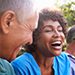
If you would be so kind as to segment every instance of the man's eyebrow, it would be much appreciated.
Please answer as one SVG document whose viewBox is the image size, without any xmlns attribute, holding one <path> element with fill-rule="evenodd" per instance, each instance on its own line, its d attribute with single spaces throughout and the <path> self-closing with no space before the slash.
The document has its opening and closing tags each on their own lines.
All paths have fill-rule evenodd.
<svg viewBox="0 0 75 75">
<path fill-rule="evenodd" d="M 50 28 L 54 27 L 51 25 L 47 25 L 42 28 L 44 29 L 46 27 L 52 27 Z"/>
</svg>

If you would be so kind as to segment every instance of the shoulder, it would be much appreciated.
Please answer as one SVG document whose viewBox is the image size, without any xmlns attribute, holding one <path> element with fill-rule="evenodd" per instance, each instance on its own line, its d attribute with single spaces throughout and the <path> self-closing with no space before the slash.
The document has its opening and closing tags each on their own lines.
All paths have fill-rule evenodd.
<svg viewBox="0 0 75 75">
<path fill-rule="evenodd" d="M 32 62 L 36 63 L 36 62 L 33 56 L 29 53 L 25 52 L 25 53 L 17 58 L 13 61 L 11 63 L 12 65 L 16 67 L 16 66 L 21 67 L 26 66 L 26 67 L 31 64 L 32 66 L 33 63 Z"/>
<path fill-rule="evenodd" d="M 0 58 L 0 75 L 4 74 L 5 75 L 5 74 L 8 75 L 15 75 L 14 71 L 12 66 L 7 60 L 3 59 Z"/>
<path fill-rule="evenodd" d="M 63 75 L 71 75 L 70 74 L 70 61 L 66 54 L 65 53 L 61 53 L 61 55 L 57 56 L 54 58 L 54 63 L 53 61 L 54 65 L 54 68 L 58 70 L 58 72 L 59 70 L 61 74 L 61 71 Z M 67 74 L 65 74 L 65 73 L 66 73 Z M 60 75 L 60 74 L 59 73 L 59 75 Z"/>
<path fill-rule="evenodd" d="M 18 57 L 13 61 L 12 60 L 11 64 L 14 64 L 18 65 L 22 63 L 23 64 L 27 63 L 26 62 L 30 61 L 30 58 L 32 61 L 33 56 L 29 53 L 25 52 L 24 54 Z M 24 61 L 25 63 L 23 63 Z"/>
<path fill-rule="evenodd" d="M 61 63 L 64 67 L 65 65 L 70 66 L 70 61 L 68 57 L 65 53 L 62 52 L 61 55 L 55 57 L 54 60 L 56 62 Z"/>
<path fill-rule="evenodd" d="M 26 52 L 27 53 L 25 53 L 19 57 L 17 58 L 13 61 L 11 63 L 15 71 L 16 75 L 22 74 L 20 75 L 25 75 L 29 73 L 30 75 L 34 75 L 34 73 L 38 73 L 40 72 L 40 69 L 36 62 L 34 58 L 31 54 Z M 34 65 L 34 66 L 33 67 L 33 65 Z M 36 75 L 37 74 L 35 74 L 35 75 Z"/>
<path fill-rule="evenodd" d="M 61 55 L 55 57 L 55 59 L 57 59 L 61 61 L 69 61 L 69 59 L 66 54 L 62 52 Z"/>
<path fill-rule="evenodd" d="M 71 71 L 72 75 L 75 75 L 75 57 L 69 54 L 69 53 L 65 54 L 69 57 L 71 66 Z"/>
</svg>

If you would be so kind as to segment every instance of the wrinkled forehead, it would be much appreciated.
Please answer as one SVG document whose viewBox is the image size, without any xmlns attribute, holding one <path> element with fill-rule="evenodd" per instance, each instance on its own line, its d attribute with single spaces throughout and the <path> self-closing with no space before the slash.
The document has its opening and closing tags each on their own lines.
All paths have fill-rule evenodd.
<svg viewBox="0 0 75 75">
<path fill-rule="evenodd" d="M 38 27 L 38 23 L 39 15 L 37 11 L 35 11 L 35 15 L 34 13 L 33 17 L 31 17 L 31 18 L 26 20 L 25 23 L 27 23 L 27 24 L 30 28 L 32 30 L 36 29 Z"/>
</svg>

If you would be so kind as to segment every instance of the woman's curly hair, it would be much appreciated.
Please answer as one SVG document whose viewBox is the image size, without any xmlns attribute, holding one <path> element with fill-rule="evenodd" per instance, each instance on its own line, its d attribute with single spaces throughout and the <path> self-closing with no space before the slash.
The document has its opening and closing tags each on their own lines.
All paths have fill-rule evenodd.
<svg viewBox="0 0 75 75">
<path fill-rule="evenodd" d="M 44 24 L 44 20 L 45 21 L 49 20 L 58 21 L 62 27 L 64 35 L 65 35 L 66 38 L 67 34 L 67 29 L 68 25 L 66 19 L 65 19 L 63 14 L 62 11 L 59 10 L 59 9 L 52 7 L 54 8 L 45 7 L 47 8 L 43 8 L 40 12 L 39 14 L 38 27 L 35 31 L 34 29 L 33 36 L 33 41 L 32 45 L 26 45 L 25 47 L 27 52 L 30 52 L 35 51 L 35 46 L 34 42 L 40 38 L 39 35 L 41 32 L 41 28 L 42 28 Z"/>
</svg>

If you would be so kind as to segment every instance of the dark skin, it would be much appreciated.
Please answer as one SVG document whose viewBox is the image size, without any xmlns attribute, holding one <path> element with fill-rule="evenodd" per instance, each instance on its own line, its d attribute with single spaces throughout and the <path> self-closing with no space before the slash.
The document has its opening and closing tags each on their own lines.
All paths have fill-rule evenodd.
<svg viewBox="0 0 75 75">
<path fill-rule="evenodd" d="M 35 51 L 31 53 L 34 57 L 41 70 L 41 75 L 54 75 L 53 63 L 54 57 L 60 55 L 62 50 L 62 46 L 64 41 L 64 37 L 65 38 L 63 33 L 62 28 L 59 22 L 58 21 L 46 20 L 48 21 L 44 21 L 44 27 L 43 25 L 42 30 L 40 34 L 39 35 L 40 39 L 37 40 L 33 43 L 37 46 L 35 46 Z M 61 40 L 61 45 L 59 46 L 51 46 L 51 43 L 60 42 Z"/>
<path fill-rule="evenodd" d="M 46 57 L 41 55 L 38 51 L 38 54 L 37 52 L 37 51 L 32 53 L 32 54 L 34 57 L 41 70 L 41 75 L 54 75 L 54 71 L 52 67 L 53 65 L 53 61 L 54 57 L 52 58 L 46 58 Z M 40 57 L 41 57 L 41 58 L 40 59 Z M 43 58 L 43 59 L 42 60 L 42 58 Z M 50 61 L 50 62 L 49 63 L 49 61 Z"/>
</svg>

